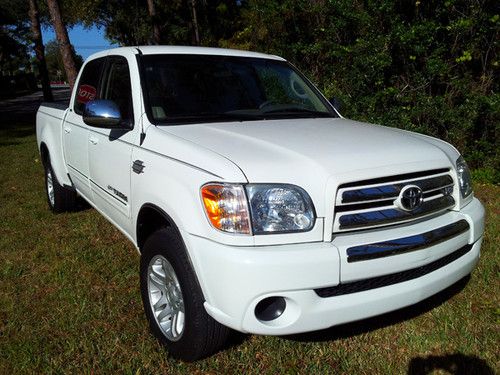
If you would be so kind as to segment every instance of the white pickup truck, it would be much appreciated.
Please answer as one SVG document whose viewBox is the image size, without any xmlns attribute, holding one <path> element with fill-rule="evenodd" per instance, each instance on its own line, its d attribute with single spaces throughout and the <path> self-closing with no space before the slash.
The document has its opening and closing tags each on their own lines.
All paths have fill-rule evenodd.
<svg viewBox="0 0 500 375">
<path fill-rule="evenodd" d="M 446 142 L 424 135 L 345 119 L 300 72 L 280 57 L 243 51 L 208 48 L 151 46 L 117 48 L 92 55 L 82 67 L 68 108 L 42 103 L 37 114 L 37 139 L 46 174 L 47 201 L 54 213 L 74 209 L 76 195 L 83 197 L 133 242 L 140 254 L 140 285 L 145 312 L 153 332 L 175 357 L 191 361 L 208 355 L 220 348 L 231 329 L 254 334 L 281 335 L 317 330 L 370 317 L 414 304 L 442 290 L 471 273 L 478 260 L 484 228 L 484 208 L 473 195 L 468 167 L 458 151 Z"/>
</svg>

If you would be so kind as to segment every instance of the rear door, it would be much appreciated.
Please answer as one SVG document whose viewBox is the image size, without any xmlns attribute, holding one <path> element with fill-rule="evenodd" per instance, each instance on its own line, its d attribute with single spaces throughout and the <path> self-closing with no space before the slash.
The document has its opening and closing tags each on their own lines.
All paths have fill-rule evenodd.
<svg viewBox="0 0 500 375">
<path fill-rule="evenodd" d="M 63 125 L 63 138 L 65 159 L 68 166 L 68 172 L 75 187 L 79 193 L 89 200 L 91 200 L 91 193 L 89 181 L 88 132 L 88 127 L 83 121 L 82 116 L 84 107 L 87 102 L 98 98 L 97 93 L 98 93 L 100 78 L 105 62 L 105 58 L 100 58 L 90 61 L 85 65 L 75 90 L 73 105 L 69 110 Z"/>
<path fill-rule="evenodd" d="M 94 202 L 96 206 L 121 228 L 126 229 L 130 226 L 130 182 L 132 149 L 138 133 L 132 129 L 134 122 L 134 117 L 130 73 L 130 69 L 127 59 L 122 56 L 108 56 L 102 77 L 99 94 L 101 99 L 112 100 L 119 106 L 123 121 L 130 124 L 131 129 L 107 129 L 89 126 L 89 151 L 90 185 Z"/>
</svg>

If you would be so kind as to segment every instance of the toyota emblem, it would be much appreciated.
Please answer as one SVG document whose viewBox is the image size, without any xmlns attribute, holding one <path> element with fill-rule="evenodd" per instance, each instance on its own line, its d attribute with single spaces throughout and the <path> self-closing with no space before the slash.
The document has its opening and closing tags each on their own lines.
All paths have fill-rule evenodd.
<svg viewBox="0 0 500 375">
<path fill-rule="evenodd" d="M 411 211 L 417 208 L 422 204 L 423 200 L 423 193 L 421 188 L 415 185 L 406 185 L 401 191 L 395 203 L 397 207 L 406 211 Z"/>
</svg>

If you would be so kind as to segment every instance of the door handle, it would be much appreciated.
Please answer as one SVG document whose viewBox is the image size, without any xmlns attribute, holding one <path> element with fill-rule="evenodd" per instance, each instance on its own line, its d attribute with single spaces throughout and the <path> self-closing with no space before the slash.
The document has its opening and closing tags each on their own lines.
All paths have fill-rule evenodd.
<svg viewBox="0 0 500 375">
<path fill-rule="evenodd" d="M 65 125 L 64 130 L 64 132 L 67 133 L 67 134 L 71 132 L 71 128 L 70 127 L 66 127 Z"/>
<path fill-rule="evenodd" d="M 98 139 L 93 137 L 89 137 L 89 142 L 94 145 L 97 145 L 98 141 Z"/>
</svg>

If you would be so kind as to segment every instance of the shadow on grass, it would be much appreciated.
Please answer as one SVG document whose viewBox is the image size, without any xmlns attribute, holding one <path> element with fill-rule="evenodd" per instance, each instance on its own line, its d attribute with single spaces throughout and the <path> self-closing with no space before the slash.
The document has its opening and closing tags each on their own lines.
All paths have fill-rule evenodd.
<svg viewBox="0 0 500 375">
<path fill-rule="evenodd" d="M 85 199 L 78 195 L 76 199 L 75 206 L 72 212 L 79 212 L 88 210 L 93 208 Z"/>
<path fill-rule="evenodd" d="M 236 331 L 232 330 L 230 331 L 229 337 L 221 351 L 231 348 L 239 346 L 245 342 L 246 341 L 250 339 L 251 335 Z"/>
<path fill-rule="evenodd" d="M 34 101 L 25 101 L 27 102 L 3 104 L 0 108 L 0 137 L 4 139 L 7 138 L 23 138 L 35 134 L 35 125 L 37 105 Z"/>
<path fill-rule="evenodd" d="M 16 146 L 20 144 L 20 142 L 6 141 L 2 141 L 0 140 L 0 147 L 11 146 Z M 1 131 L 0 134 L 0 138 L 1 140 L 2 135 Z"/>
<path fill-rule="evenodd" d="M 0 129 L 0 146 L 18 145 L 20 142 L 15 141 L 15 139 L 24 138 L 35 134 L 35 128 L 34 123 L 27 123 L 23 122 L 19 123 L 11 123 L 2 119 L 3 124 Z"/>
<path fill-rule="evenodd" d="M 452 297 L 462 291 L 470 280 L 470 276 L 467 276 L 439 293 L 424 300 L 417 304 L 409 306 L 405 308 L 381 315 L 363 320 L 336 326 L 324 330 L 292 335 L 282 336 L 282 338 L 289 340 L 303 342 L 311 342 L 332 341 L 352 337 L 409 320 L 429 311 L 444 303 Z"/>
<path fill-rule="evenodd" d="M 458 353 L 440 356 L 417 357 L 412 359 L 409 364 L 408 371 L 408 375 L 425 375 L 434 373 L 438 370 L 444 370 L 446 373 L 456 375 L 462 374 L 489 375 L 494 375 L 495 373 L 493 369 L 483 360 L 475 356 L 470 356 Z"/>
</svg>

